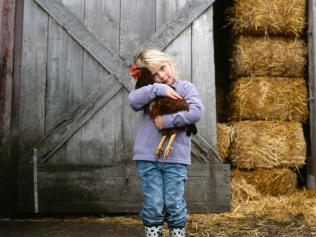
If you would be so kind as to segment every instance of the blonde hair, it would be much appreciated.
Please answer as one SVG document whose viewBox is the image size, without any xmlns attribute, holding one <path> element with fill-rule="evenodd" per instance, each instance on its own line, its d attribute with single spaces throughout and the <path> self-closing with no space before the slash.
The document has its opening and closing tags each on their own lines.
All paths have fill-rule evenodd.
<svg viewBox="0 0 316 237">
<path fill-rule="evenodd" d="M 134 56 L 134 62 L 137 67 L 142 68 L 147 68 L 150 66 L 159 66 L 165 63 L 167 63 L 170 67 L 173 73 L 173 75 L 174 79 L 178 79 L 179 74 L 176 69 L 175 63 L 172 57 L 171 57 L 167 54 L 157 49 L 151 48 L 146 48 L 144 49 L 143 49 L 138 53 Z"/>
</svg>

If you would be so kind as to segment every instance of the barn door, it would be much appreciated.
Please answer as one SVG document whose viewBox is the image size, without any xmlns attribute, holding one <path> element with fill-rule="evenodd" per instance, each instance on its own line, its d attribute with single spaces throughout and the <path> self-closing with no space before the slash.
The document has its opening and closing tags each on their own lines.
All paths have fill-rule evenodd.
<svg viewBox="0 0 316 237">
<path fill-rule="evenodd" d="M 199 135 L 194 137 L 192 149 L 193 163 L 189 170 L 189 179 L 186 190 L 186 198 L 192 212 L 224 211 L 229 209 L 229 167 L 216 160 L 211 148 L 215 147 L 216 135 L 215 94 L 213 38 L 212 0 L 150 0 L 54 0 L 24 0 L 24 12 L 21 77 L 20 88 L 20 139 L 19 144 L 20 158 L 18 168 L 18 211 L 23 212 L 58 212 L 62 213 L 89 212 L 138 212 L 142 202 L 142 198 L 132 159 L 132 146 L 141 114 L 133 112 L 128 106 L 127 95 L 134 86 L 133 81 L 128 74 L 128 66 L 134 53 L 145 47 L 156 47 L 173 55 L 176 60 L 182 79 L 192 81 L 197 87 L 206 109 L 203 120 L 198 124 Z M 209 157 L 210 161 L 203 163 L 197 161 Z M 33 148 L 37 149 L 35 154 Z"/>
</svg>

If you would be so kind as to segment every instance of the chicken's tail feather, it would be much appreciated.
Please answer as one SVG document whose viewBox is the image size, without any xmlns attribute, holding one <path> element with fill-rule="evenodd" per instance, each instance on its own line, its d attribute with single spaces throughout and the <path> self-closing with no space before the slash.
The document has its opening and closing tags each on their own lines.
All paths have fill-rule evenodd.
<svg viewBox="0 0 316 237">
<path fill-rule="evenodd" d="M 186 133 L 187 136 L 191 136 L 191 134 L 196 135 L 197 133 L 197 128 L 195 124 L 191 124 L 193 125 L 189 125 L 187 128 Z"/>
</svg>

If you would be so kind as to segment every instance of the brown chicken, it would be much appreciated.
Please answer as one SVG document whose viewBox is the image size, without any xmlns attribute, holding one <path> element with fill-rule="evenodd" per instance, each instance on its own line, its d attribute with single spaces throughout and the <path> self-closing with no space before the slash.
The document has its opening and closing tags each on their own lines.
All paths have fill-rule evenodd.
<svg viewBox="0 0 316 237">
<path fill-rule="evenodd" d="M 184 99 L 177 99 L 177 100 L 167 97 L 162 97 L 157 97 L 147 105 L 145 109 L 147 109 L 149 113 L 150 118 L 153 120 L 155 117 L 160 116 L 167 114 L 171 114 L 176 113 L 180 111 L 189 111 L 189 106 Z M 155 153 L 158 159 L 163 149 L 163 145 L 167 137 L 170 136 L 170 139 L 165 149 L 164 154 L 164 159 L 168 159 L 167 158 L 172 148 L 171 146 L 175 138 L 178 131 L 185 131 L 187 136 L 194 135 L 198 132 L 195 124 L 187 125 L 188 126 L 169 128 L 165 129 L 161 129 L 162 137 L 158 145 Z M 150 71 L 146 68 L 142 68 L 136 83 L 135 88 L 136 89 L 152 84 L 155 82 L 153 77 Z"/>
</svg>

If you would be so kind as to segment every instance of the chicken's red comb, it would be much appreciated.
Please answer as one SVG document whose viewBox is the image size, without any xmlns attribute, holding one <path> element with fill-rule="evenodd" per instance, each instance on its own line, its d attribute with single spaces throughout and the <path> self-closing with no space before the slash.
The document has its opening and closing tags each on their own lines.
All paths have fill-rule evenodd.
<svg viewBox="0 0 316 237">
<path fill-rule="evenodd" d="M 134 64 L 132 64 L 129 69 L 130 74 L 135 80 L 139 80 L 138 79 L 141 74 L 141 70 Z"/>
</svg>

